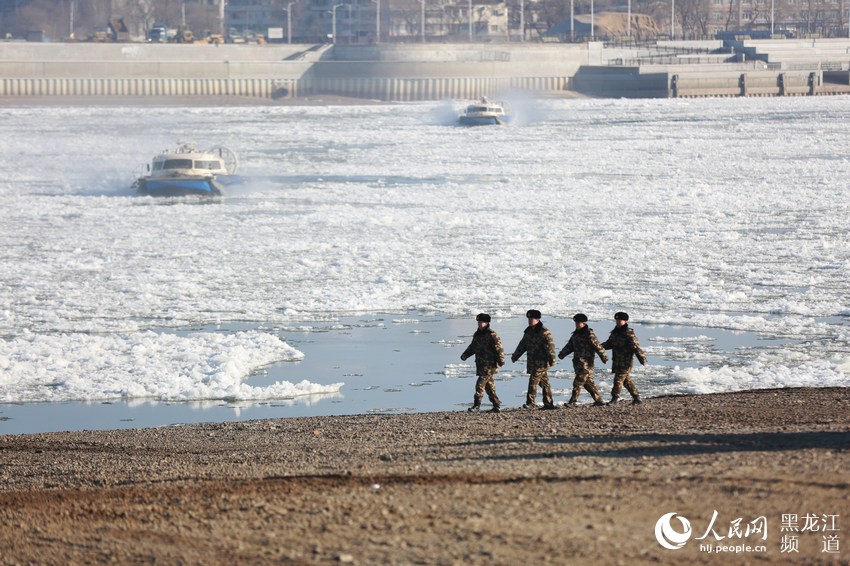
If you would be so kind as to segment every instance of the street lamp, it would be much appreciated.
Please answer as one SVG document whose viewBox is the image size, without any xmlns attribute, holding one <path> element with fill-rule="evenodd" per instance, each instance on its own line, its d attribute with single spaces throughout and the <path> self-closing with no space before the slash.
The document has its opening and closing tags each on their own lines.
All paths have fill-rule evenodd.
<svg viewBox="0 0 850 566">
<path fill-rule="evenodd" d="M 336 31 L 337 25 L 337 20 L 336 13 L 338 8 L 343 6 L 347 4 L 338 4 L 333 6 L 332 11 L 332 43 L 336 45 L 337 37 Z"/>
<path fill-rule="evenodd" d="M 469 38 L 469 42 L 473 42 L 473 34 L 472 11 L 472 0 L 468 0 L 468 20 Z"/>
<path fill-rule="evenodd" d="M 594 4 L 593 0 L 591 0 L 590 8 L 591 10 L 591 20 L 590 24 L 591 30 L 590 29 L 591 35 L 591 41 L 593 41 L 595 36 L 594 27 Z"/>
<path fill-rule="evenodd" d="M 571 34 L 570 40 L 575 42 L 575 25 L 574 0 L 570 0 L 570 36 Z"/>
<path fill-rule="evenodd" d="M 351 43 L 353 35 L 352 26 L 352 5 L 347 3 L 348 9 L 348 34 L 347 43 Z"/>
<path fill-rule="evenodd" d="M 220 33 L 223 39 L 225 36 L 225 0 L 219 0 L 219 21 Z"/>
<path fill-rule="evenodd" d="M 771 0 L 771 36 L 773 36 L 774 32 L 774 12 L 775 4 L 774 0 Z"/>
<path fill-rule="evenodd" d="M 287 3 L 286 11 L 287 13 L 287 40 L 290 45 L 292 42 L 291 37 L 292 39 L 291 15 L 291 9 L 293 5 L 298 1 L 294 0 Z"/>
<path fill-rule="evenodd" d="M 421 13 L 420 30 L 421 40 L 424 44 L 425 40 L 425 0 L 419 0 L 421 7 Z"/>
<path fill-rule="evenodd" d="M 375 43 L 380 43 L 380 23 L 381 17 L 380 19 L 381 10 L 380 6 L 381 0 L 370 0 L 376 4 L 376 28 Z"/>
<path fill-rule="evenodd" d="M 521 37 L 520 42 L 524 42 L 525 27 L 524 20 L 524 0 L 521 0 L 520 5 L 520 23 Z"/>
<path fill-rule="evenodd" d="M 671 40 L 675 38 L 675 0 L 671 0 Z"/>
<path fill-rule="evenodd" d="M 631 36 L 631 0 L 628 0 L 627 11 L 627 36 L 630 40 Z"/>
</svg>

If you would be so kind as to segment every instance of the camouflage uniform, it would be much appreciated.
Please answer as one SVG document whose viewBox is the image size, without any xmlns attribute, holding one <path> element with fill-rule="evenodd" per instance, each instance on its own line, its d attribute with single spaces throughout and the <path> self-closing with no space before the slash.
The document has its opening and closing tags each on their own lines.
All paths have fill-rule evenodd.
<svg viewBox="0 0 850 566">
<path fill-rule="evenodd" d="M 614 375 L 614 381 L 611 394 L 614 402 L 618 399 L 623 385 L 634 399 L 639 399 L 639 394 L 630 375 L 633 364 L 633 357 L 637 357 L 641 365 L 646 365 L 647 359 L 639 344 L 634 331 L 626 325 L 614 327 L 608 338 L 602 345 L 603 348 L 612 350 L 612 371 Z"/>
<path fill-rule="evenodd" d="M 527 327 L 524 331 L 524 335 L 512 356 L 512 361 L 516 362 L 525 352 L 527 356 L 527 371 L 530 375 L 525 406 L 534 408 L 537 388 L 539 385 L 542 389 L 544 408 L 554 408 L 552 394 L 548 376 L 548 368 L 555 364 L 555 345 L 551 332 L 544 327 L 542 323 L 537 323 L 536 325 Z"/>
<path fill-rule="evenodd" d="M 475 354 L 476 359 L 476 371 L 478 378 L 476 383 L 473 408 L 479 407 L 485 390 L 494 408 L 498 408 L 501 404 L 495 390 L 494 375 L 504 363 L 504 350 L 497 333 L 488 327 L 476 330 L 471 343 L 461 356 L 463 361 Z"/>
<path fill-rule="evenodd" d="M 583 387 L 590 393 L 596 403 L 601 403 L 602 399 L 596 387 L 593 376 L 595 354 L 598 354 L 603 363 L 607 363 L 607 356 L 604 349 L 599 342 L 591 328 L 584 326 L 574 331 L 564 348 L 559 352 L 558 357 L 563 360 L 568 354 L 573 353 L 573 365 L 576 376 L 574 380 L 570 399 L 567 404 L 575 404 Z"/>
</svg>

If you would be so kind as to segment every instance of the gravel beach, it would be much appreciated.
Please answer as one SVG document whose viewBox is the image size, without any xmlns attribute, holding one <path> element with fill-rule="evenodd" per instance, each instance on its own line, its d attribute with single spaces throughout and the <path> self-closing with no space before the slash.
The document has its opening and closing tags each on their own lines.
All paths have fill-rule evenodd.
<svg viewBox="0 0 850 566">
<path fill-rule="evenodd" d="M 845 388 L 761 390 L 726 394 L 651 398 L 642 404 L 531 411 L 508 409 L 499 414 L 461 412 L 300 418 L 140 429 L 0 436 L 0 563 L 9 564 L 134 563 L 197 564 L 269 563 L 454 564 L 846 563 L 850 555 L 850 396 Z M 673 513 L 688 519 L 694 533 L 677 551 L 663 548 L 656 538 L 656 524 L 664 514 Z M 816 515 L 818 529 L 804 527 L 806 515 Z M 766 524 L 766 535 L 754 530 L 761 516 Z M 797 537 L 794 551 L 788 535 Z"/>
</svg>

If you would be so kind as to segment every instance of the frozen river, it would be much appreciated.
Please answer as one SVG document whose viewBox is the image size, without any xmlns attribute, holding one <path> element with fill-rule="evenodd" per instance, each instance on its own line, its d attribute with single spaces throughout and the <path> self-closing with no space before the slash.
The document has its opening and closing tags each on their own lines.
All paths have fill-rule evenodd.
<svg viewBox="0 0 850 566">
<path fill-rule="evenodd" d="M 850 385 L 850 188 L 850 139 L 847 98 L 514 101 L 517 118 L 509 127 L 465 128 L 454 126 L 448 103 L 330 107 L 90 108 L 13 107 L 0 110 L 0 153 L 7 168 L 0 185 L 0 434 L 301 415 L 462 409 L 472 400 L 473 365 L 458 358 L 473 332 L 475 313 L 489 311 L 508 351 L 519 341 L 527 308 L 539 308 L 561 348 L 572 328 L 571 314 L 585 311 L 600 338 L 608 336 L 614 311 L 628 311 L 651 364 L 634 372 L 644 396 L 770 387 Z M 143 162 L 179 141 L 228 146 L 239 155 L 246 183 L 215 203 L 134 196 L 129 187 Z M 507 405 L 520 405 L 526 382 L 522 363 L 505 367 L 496 386 Z M 554 385 L 561 398 L 568 392 L 572 370 L 563 362 L 556 366 Z M 608 398 L 610 372 L 600 367 L 597 376 Z"/>
</svg>

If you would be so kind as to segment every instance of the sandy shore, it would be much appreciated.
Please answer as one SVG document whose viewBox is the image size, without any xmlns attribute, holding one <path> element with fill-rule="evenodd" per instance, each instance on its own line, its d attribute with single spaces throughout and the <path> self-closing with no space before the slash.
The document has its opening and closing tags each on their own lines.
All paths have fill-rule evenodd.
<svg viewBox="0 0 850 566">
<path fill-rule="evenodd" d="M 850 390 L 834 388 L 765 390 L 728 394 L 647 399 L 644 404 L 537 411 L 508 410 L 498 414 L 441 413 L 302 418 L 168 427 L 151 429 L 0 436 L 0 561 L 4 564 L 132 563 L 229 564 L 237 563 L 472 564 L 824 563 L 849 560 L 850 554 Z M 673 512 L 690 520 L 693 534 L 681 550 L 667 550 L 656 541 L 655 526 L 661 515 Z M 796 514 L 801 528 L 806 514 L 836 517 L 839 532 L 797 530 L 797 552 L 783 552 L 781 525 Z M 699 544 L 765 546 L 764 550 L 704 553 Z M 743 532 L 761 516 L 767 521 L 767 536 Z M 839 535 L 838 552 L 824 552 L 829 534 Z"/>
</svg>

